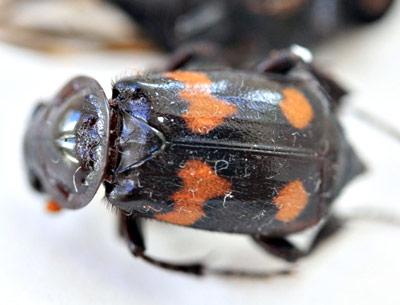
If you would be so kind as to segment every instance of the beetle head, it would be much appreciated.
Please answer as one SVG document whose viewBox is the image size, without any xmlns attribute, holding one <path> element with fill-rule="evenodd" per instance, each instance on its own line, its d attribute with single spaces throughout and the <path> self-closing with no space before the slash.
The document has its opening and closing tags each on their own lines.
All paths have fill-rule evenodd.
<svg viewBox="0 0 400 305">
<path fill-rule="evenodd" d="M 105 172 L 109 141 L 109 107 L 107 99 L 101 87 L 95 80 L 85 77 L 78 77 L 73 79 L 48 103 L 39 104 L 33 113 L 24 141 L 24 156 L 31 184 L 35 189 L 48 193 L 62 208 L 79 208 L 87 205 L 94 196 L 102 182 Z"/>
</svg>

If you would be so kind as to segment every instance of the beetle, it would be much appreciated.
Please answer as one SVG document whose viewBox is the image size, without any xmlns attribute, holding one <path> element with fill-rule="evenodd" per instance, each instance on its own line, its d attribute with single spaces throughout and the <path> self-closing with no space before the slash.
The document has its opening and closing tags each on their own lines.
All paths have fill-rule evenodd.
<svg viewBox="0 0 400 305">
<path fill-rule="evenodd" d="M 201 263 L 181 264 L 160 261 L 147 255 L 139 221 L 147 218 L 196 229 L 248 235 L 268 252 L 292 262 L 310 253 L 323 240 L 338 230 L 340 223 L 330 212 L 332 203 L 346 184 L 363 171 L 364 167 L 349 144 L 337 119 L 340 98 L 344 93 L 334 81 L 317 70 L 304 53 L 305 49 L 293 48 L 274 53 L 254 70 L 216 69 L 199 69 L 182 62 L 167 72 L 152 72 L 122 79 L 113 84 L 112 97 L 109 101 L 100 85 L 93 79 L 86 77 L 73 78 L 48 104 L 42 103 L 35 109 L 25 136 L 24 151 L 27 169 L 32 186 L 48 194 L 53 200 L 53 206 L 71 209 L 82 208 L 90 202 L 101 184 L 105 185 L 107 201 L 121 212 L 120 228 L 133 254 L 163 268 L 201 275 L 206 269 Z M 324 221 L 309 251 L 302 251 L 288 241 L 287 236 L 314 226 Z"/>
<path fill-rule="evenodd" d="M 293 43 L 304 45 L 310 47 L 333 36 L 338 32 L 343 31 L 358 24 L 363 24 L 377 20 L 383 16 L 389 9 L 394 1 L 390 0 L 246 0 L 178 0 L 171 1 L 150 0 L 107 0 L 111 3 L 122 9 L 131 17 L 133 21 L 141 26 L 142 30 L 160 46 L 168 51 L 179 49 L 182 45 L 202 43 L 208 43 L 213 44 L 222 49 L 223 56 L 229 59 L 230 63 L 240 67 L 244 61 L 248 61 L 252 64 L 255 59 L 259 60 L 267 50 L 274 48 L 284 48 Z"/>
</svg>

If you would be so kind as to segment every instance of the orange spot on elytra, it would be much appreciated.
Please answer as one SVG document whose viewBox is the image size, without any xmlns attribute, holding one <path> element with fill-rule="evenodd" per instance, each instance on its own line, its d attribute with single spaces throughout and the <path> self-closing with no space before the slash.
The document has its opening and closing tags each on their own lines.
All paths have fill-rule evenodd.
<svg viewBox="0 0 400 305">
<path fill-rule="evenodd" d="M 278 210 L 279 210 L 275 217 L 278 220 L 284 222 L 289 222 L 297 218 L 307 205 L 308 201 L 308 194 L 305 189 L 302 182 L 299 180 L 295 180 L 285 185 L 273 199 L 273 203 L 277 206 Z"/>
<path fill-rule="evenodd" d="M 51 200 L 47 203 L 46 208 L 46 210 L 51 213 L 56 213 L 61 211 L 62 209 L 59 203 L 53 200 Z"/>
<path fill-rule="evenodd" d="M 184 114 L 182 116 L 190 130 L 195 133 L 206 134 L 221 124 L 225 118 L 234 114 L 237 110 L 236 105 L 231 104 L 221 99 L 214 97 L 211 92 L 211 88 L 212 82 L 205 73 L 190 71 L 175 71 L 164 74 L 165 76 L 172 79 L 183 83 L 185 86 L 179 94 L 181 98 L 189 104 L 188 111 Z"/>
<path fill-rule="evenodd" d="M 178 175 L 183 181 L 183 188 L 172 195 L 171 198 L 174 202 L 174 209 L 170 212 L 163 214 L 157 214 L 154 218 L 167 222 L 182 225 L 191 225 L 204 216 L 205 216 L 203 208 L 204 204 L 209 200 L 225 194 L 231 189 L 231 183 L 215 174 L 213 168 L 203 162 L 196 160 L 189 160 L 179 172 Z"/>
<path fill-rule="evenodd" d="M 283 114 L 292 126 L 299 129 L 302 129 L 308 126 L 314 116 L 313 108 L 308 100 L 302 92 L 294 88 L 287 88 L 282 91 L 283 98 L 279 105 Z"/>
</svg>

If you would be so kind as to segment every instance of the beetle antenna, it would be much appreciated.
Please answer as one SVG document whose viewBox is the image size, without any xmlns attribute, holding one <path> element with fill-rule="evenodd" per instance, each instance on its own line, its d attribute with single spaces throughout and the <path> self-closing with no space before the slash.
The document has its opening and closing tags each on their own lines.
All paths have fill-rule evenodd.
<svg viewBox="0 0 400 305">
<path fill-rule="evenodd" d="M 340 216 L 342 217 L 340 218 L 347 222 L 356 220 L 357 221 L 362 221 L 375 222 L 377 223 L 400 227 L 400 216 L 392 213 L 386 213 L 376 209 L 372 208 L 364 208 L 355 210 L 347 215 Z"/>
<path fill-rule="evenodd" d="M 391 137 L 397 141 L 400 142 L 400 131 L 394 126 L 384 121 L 368 112 L 363 110 L 359 108 L 352 108 L 351 111 L 354 114 L 356 118 L 373 126 L 378 130 L 382 132 Z"/>
</svg>

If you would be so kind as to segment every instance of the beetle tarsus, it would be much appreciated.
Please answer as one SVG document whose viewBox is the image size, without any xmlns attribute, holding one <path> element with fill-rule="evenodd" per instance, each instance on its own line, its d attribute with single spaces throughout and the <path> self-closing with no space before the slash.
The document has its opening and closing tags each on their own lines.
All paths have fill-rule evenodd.
<svg viewBox="0 0 400 305">
<path fill-rule="evenodd" d="M 343 226 L 344 221 L 336 216 L 331 216 L 323 225 L 319 230 L 316 236 L 313 240 L 308 250 L 304 251 L 299 249 L 292 243 L 283 237 L 271 237 L 260 235 L 256 235 L 252 237 L 256 242 L 260 246 L 269 253 L 291 263 L 295 262 L 300 259 L 307 256 L 312 254 L 316 250 L 318 249 L 321 244 L 338 233 Z"/>
</svg>

